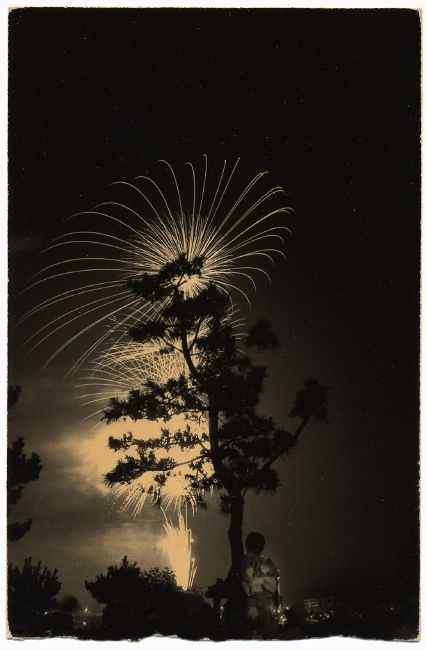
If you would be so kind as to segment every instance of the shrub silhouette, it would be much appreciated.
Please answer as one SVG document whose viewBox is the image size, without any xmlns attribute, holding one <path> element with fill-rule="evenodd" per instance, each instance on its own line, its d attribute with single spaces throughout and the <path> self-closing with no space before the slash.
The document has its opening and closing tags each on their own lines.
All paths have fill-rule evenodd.
<svg viewBox="0 0 427 650">
<path fill-rule="evenodd" d="M 199 639 L 208 635 L 211 629 L 212 611 L 199 595 L 184 592 L 177 587 L 174 574 L 168 569 L 153 568 L 143 571 L 134 563 L 130 563 L 125 555 L 120 566 L 109 566 L 106 574 L 98 575 L 94 581 L 85 581 L 85 586 L 97 602 L 105 604 L 100 635 L 104 639 L 114 640 L 146 637 L 156 633 L 166 635 L 176 635 L 191 639 Z"/>
</svg>

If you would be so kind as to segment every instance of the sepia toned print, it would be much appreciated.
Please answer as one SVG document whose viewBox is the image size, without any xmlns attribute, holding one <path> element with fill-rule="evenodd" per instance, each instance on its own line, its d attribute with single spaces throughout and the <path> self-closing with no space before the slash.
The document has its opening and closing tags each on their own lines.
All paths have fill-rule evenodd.
<svg viewBox="0 0 427 650">
<path fill-rule="evenodd" d="M 418 500 L 419 150 L 420 25 L 418 13 L 410 10 L 344 10 L 50 9 L 14 9 L 9 15 L 9 191 L 8 626 L 13 638 L 71 637 L 100 640 L 141 639 L 157 634 L 194 640 L 271 639 L 287 640 L 340 635 L 383 640 L 418 638 L 419 563 Z"/>
</svg>

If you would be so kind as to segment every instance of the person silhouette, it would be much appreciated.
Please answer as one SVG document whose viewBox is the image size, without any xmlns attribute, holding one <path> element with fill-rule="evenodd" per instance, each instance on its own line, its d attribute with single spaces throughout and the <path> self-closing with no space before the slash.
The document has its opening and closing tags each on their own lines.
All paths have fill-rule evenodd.
<svg viewBox="0 0 427 650">
<path fill-rule="evenodd" d="M 278 570 L 272 561 L 262 555 L 265 545 L 265 538 L 260 532 L 250 532 L 246 539 L 246 554 L 243 558 L 241 570 L 242 584 L 247 600 L 247 611 L 248 623 L 251 629 L 250 637 L 261 639 L 273 639 L 275 632 L 275 621 L 274 617 L 275 597 L 277 588 Z"/>
</svg>

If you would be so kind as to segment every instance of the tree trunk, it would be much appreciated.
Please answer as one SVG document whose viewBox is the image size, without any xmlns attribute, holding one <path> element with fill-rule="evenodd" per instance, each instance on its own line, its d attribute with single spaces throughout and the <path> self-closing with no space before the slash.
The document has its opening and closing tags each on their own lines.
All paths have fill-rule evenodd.
<svg viewBox="0 0 427 650">
<path fill-rule="evenodd" d="M 232 564 L 235 568 L 239 564 L 244 554 L 243 543 L 242 524 L 243 526 L 243 508 L 244 502 L 242 494 L 240 493 L 230 494 L 230 523 L 228 533 L 231 551 Z"/>
<path fill-rule="evenodd" d="M 242 533 L 243 515 L 243 506 L 244 502 L 242 493 L 233 485 L 232 478 L 222 464 L 222 459 L 219 452 L 218 437 L 218 417 L 219 413 L 215 406 L 215 400 L 209 395 L 209 431 L 211 450 L 211 459 L 217 477 L 228 494 L 230 499 L 230 523 L 228 533 L 231 553 L 232 565 L 234 567 L 238 566 L 244 554 Z"/>
</svg>

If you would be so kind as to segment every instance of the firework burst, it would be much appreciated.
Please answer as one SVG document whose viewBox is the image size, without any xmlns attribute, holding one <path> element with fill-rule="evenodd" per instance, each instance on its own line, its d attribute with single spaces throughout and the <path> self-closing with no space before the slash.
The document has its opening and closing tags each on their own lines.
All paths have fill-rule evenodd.
<svg viewBox="0 0 427 650">
<path fill-rule="evenodd" d="M 276 255 L 283 256 L 283 235 L 288 229 L 279 218 L 290 211 L 284 204 L 284 190 L 278 186 L 259 190 L 267 172 L 258 173 L 240 191 L 236 191 L 236 171 L 239 161 L 230 166 L 225 161 L 219 174 L 208 174 L 208 161 L 206 155 L 200 172 L 189 162 L 179 181 L 169 162 L 159 161 L 168 176 L 167 182 L 140 175 L 129 182 L 120 181 L 112 184 L 112 189 L 119 196 L 69 218 L 77 227 L 55 239 L 42 253 L 51 256 L 53 260 L 36 273 L 26 291 L 37 292 L 38 302 L 23 315 L 20 321 L 34 320 L 33 332 L 25 343 L 31 351 L 48 344 L 55 348 L 44 365 L 50 363 L 70 346 L 74 346 L 76 351 L 68 374 L 72 373 L 93 357 L 107 343 L 111 345 L 122 340 L 126 331 L 144 318 L 156 318 L 156 308 L 136 297 L 127 285 L 128 281 L 146 273 L 156 273 L 166 264 L 184 253 L 190 261 L 201 256 L 204 261 L 201 275 L 187 277 L 183 289 L 187 296 L 194 296 L 211 281 L 231 296 L 243 296 L 249 303 L 248 290 L 250 284 L 254 289 L 256 275 L 268 276 L 265 266 L 273 263 Z"/>
<path fill-rule="evenodd" d="M 115 343 L 101 352 L 95 360 L 89 363 L 85 374 L 80 379 L 76 387 L 80 392 L 78 398 L 83 406 L 89 405 L 101 402 L 105 403 L 113 395 L 124 400 L 130 390 L 142 387 L 149 378 L 161 384 L 171 378 L 177 378 L 181 375 L 186 375 L 187 369 L 184 359 L 178 351 L 161 352 L 162 341 L 153 341 L 143 346 L 138 343 L 131 341 Z M 87 418 L 98 415 L 102 412 L 102 408 L 90 414 Z"/>
</svg>

